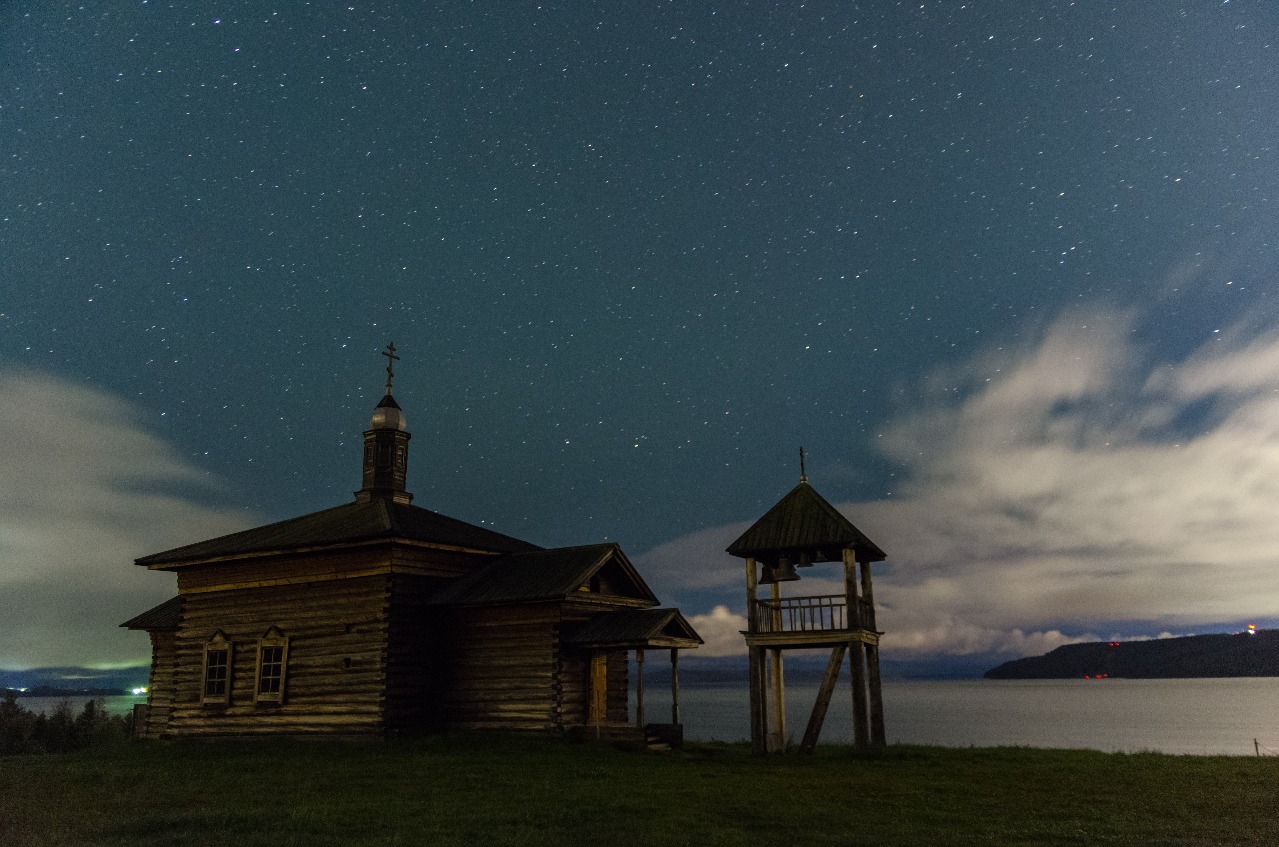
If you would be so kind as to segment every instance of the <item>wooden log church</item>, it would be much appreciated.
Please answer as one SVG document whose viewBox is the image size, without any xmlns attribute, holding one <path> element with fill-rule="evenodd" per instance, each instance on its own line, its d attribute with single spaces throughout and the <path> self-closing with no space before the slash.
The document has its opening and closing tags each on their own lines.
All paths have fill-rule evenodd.
<svg viewBox="0 0 1279 847">
<path fill-rule="evenodd" d="M 392 392 L 394 344 L 388 346 L 387 388 L 364 435 L 363 484 L 351 502 L 300 517 L 142 557 L 136 565 L 177 574 L 178 596 L 121 624 L 150 634 L 152 659 L 148 700 L 135 717 L 135 733 L 147 737 L 287 735 L 386 736 L 456 729 L 611 733 L 679 740 L 678 652 L 703 642 L 678 609 L 664 609 L 623 551 L 615 543 L 548 549 L 412 505 L 406 484 L 410 432 Z M 644 652 L 670 654 L 673 708 L 670 723 L 647 723 L 643 703 Z M 633 687 L 629 672 L 632 653 L 638 670 Z"/>
</svg>

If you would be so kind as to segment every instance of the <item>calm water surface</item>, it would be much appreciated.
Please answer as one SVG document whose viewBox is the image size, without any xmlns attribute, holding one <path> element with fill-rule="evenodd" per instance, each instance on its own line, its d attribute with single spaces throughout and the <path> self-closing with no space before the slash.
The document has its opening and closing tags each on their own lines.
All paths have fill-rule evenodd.
<svg viewBox="0 0 1279 847">
<path fill-rule="evenodd" d="M 1093 749 L 1128 752 L 1152 750 L 1178 754 L 1255 755 L 1254 738 L 1260 742 L 1263 754 L 1279 755 L 1279 677 L 1181 680 L 884 681 L 884 696 L 888 742 L 950 746 L 1019 746 Z M 682 717 L 687 739 L 734 741 L 748 738 L 748 698 L 745 686 L 683 686 L 681 690 Z M 831 703 L 821 737 L 823 742 L 851 743 L 851 701 L 845 681 Z M 802 737 L 816 693 L 816 684 L 790 684 L 787 688 L 788 733 L 795 741 Z M 652 723 L 670 719 L 669 689 L 655 684 L 646 690 L 646 719 Z M 103 697 L 107 710 L 124 715 L 146 696 Z M 63 698 L 24 698 L 18 702 L 35 711 L 50 711 Z M 84 698 L 73 698 L 70 703 L 77 713 L 83 708 Z"/>
<path fill-rule="evenodd" d="M 889 742 L 951 746 L 1019 746 L 1093 749 L 1128 752 L 1149 750 L 1180 754 L 1222 754 L 1255 755 L 1254 738 L 1262 745 L 1262 753 L 1279 754 L 1279 678 L 1171 680 L 904 681 L 884 680 L 886 730 Z M 698 740 L 741 740 L 749 736 L 746 687 L 724 687 L 681 688 L 681 708 L 686 737 Z M 822 732 L 822 742 L 852 743 L 851 698 L 845 686 L 832 700 Z M 816 684 L 787 686 L 787 732 L 796 741 L 802 737 L 816 694 Z M 646 718 L 651 721 L 669 720 L 669 690 L 646 691 Z"/>
</svg>

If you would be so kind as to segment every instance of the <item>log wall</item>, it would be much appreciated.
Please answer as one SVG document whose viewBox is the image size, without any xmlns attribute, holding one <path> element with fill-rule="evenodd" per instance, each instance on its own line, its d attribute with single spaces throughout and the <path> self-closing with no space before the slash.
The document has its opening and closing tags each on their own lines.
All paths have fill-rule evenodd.
<svg viewBox="0 0 1279 847">
<path fill-rule="evenodd" d="M 169 725 L 170 736 L 252 735 L 261 733 L 354 735 L 382 734 L 387 640 L 388 578 L 375 576 L 296 585 L 282 585 L 190 594 L 185 597 L 183 619 L 176 638 L 175 694 Z M 283 699 L 278 703 L 254 703 L 257 640 L 273 625 L 289 639 Z M 229 703 L 225 705 L 201 704 L 204 645 L 220 629 L 232 645 Z"/>
<path fill-rule="evenodd" d="M 559 661 L 560 699 L 558 711 L 558 726 L 565 728 L 586 724 L 589 717 L 590 677 L 590 658 L 593 651 L 565 649 Z M 606 723 L 625 723 L 629 721 L 629 684 L 627 651 L 610 651 L 607 658 Z"/>
<path fill-rule="evenodd" d="M 443 580 L 396 573 L 391 577 L 390 590 L 385 717 L 388 732 L 400 734 L 417 734 L 445 729 L 445 709 L 444 686 L 447 680 L 448 663 L 442 649 L 448 641 L 448 614 L 438 607 L 428 605 L 427 598 L 443 584 Z"/>
<path fill-rule="evenodd" d="M 452 615 L 452 630 L 448 645 L 449 662 L 446 674 L 445 720 L 451 729 L 545 730 L 559 727 L 560 680 L 558 654 L 559 612 L 553 604 L 514 608 L 493 607 L 459 610 Z"/>
<path fill-rule="evenodd" d="M 303 556 L 264 556 L 185 567 L 177 570 L 179 594 L 185 595 L 244 588 L 258 588 L 279 585 L 298 585 L 389 573 L 387 551 L 374 547 L 363 547 L 354 549 L 313 553 Z"/>
<path fill-rule="evenodd" d="M 559 726 L 568 727 L 586 724 L 588 716 L 590 661 L 589 652 L 576 650 L 564 650 L 560 660 L 559 673 L 560 685 Z"/>
<path fill-rule="evenodd" d="M 150 636 L 153 653 L 148 685 L 147 720 L 145 727 L 135 728 L 134 733 L 137 737 L 158 738 L 167 734 L 174 698 L 174 686 L 177 665 L 176 652 L 176 631 L 150 631 Z"/>
</svg>

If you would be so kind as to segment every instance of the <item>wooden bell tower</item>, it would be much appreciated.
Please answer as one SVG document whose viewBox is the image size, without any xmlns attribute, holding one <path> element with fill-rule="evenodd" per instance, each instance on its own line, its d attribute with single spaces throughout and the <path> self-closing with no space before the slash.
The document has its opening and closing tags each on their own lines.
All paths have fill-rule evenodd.
<svg viewBox="0 0 1279 847">
<path fill-rule="evenodd" d="M 799 484 L 726 549 L 729 554 L 746 560 L 748 630 L 744 632 L 749 654 L 751 740 L 754 753 L 783 751 L 787 744 L 783 652 L 788 649 L 830 648 L 830 658 L 800 748 L 810 753 L 816 744 L 846 654 L 849 660 L 852 690 L 852 716 L 855 744 L 860 748 L 886 744 L 878 653 L 880 633 L 876 628 L 870 563 L 885 560 L 886 554 L 810 486 L 803 472 Z M 800 579 L 798 570 L 832 561 L 843 566 L 843 594 L 783 597 L 779 585 Z M 760 597 L 760 586 L 769 586 L 768 596 Z"/>
</svg>

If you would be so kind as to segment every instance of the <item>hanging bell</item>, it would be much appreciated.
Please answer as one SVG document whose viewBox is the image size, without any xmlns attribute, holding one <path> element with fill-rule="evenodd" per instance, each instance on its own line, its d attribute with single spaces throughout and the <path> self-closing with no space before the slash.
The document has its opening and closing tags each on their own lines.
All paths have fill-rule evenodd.
<svg viewBox="0 0 1279 847">
<path fill-rule="evenodd" d="M 765 565 L 763 576 L 759 583 L 765 585 L 796 580 L 800 578 L 796 573 L 794 564 L 788 557 L 781 557 L 774 565 Z"/>
</svg>

